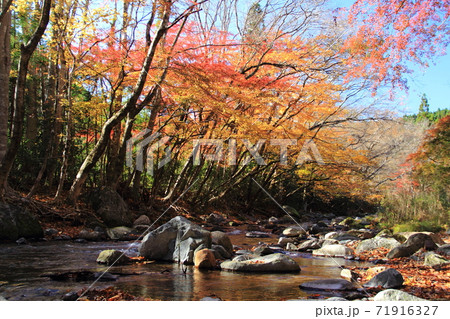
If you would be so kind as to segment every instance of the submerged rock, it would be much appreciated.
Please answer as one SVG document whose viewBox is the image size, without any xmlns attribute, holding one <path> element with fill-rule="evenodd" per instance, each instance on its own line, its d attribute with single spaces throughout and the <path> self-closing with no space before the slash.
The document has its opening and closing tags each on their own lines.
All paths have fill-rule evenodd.
<svg viewBox="0 0 450 319">
<path fill-rule="evenodd" d="M 194 260 L 194 251 L 201 245 L 205 245 L 205 248 L 211 248 L 211 236 L 210 232 L 191 222 L 183 217 L 179 216 L 174 218 L 167 223 L 159 227 L 145 236 L 139 249 L 139 255 L 151 260 L 179 262 L 186 264 L 193 264 Z"/>
<path fill-rule="evenodd" d="M 356 290 L 357 286 L 353 283 L 350 282 L 344 279 L 326 279 L 322 280 L 318 280 L 304 283 L 299 286 L 301 289 L 306 290 L 336 290 L 341 291 L 352 290 Z"/>
<path fill-rule="evenodd" d="M 295 272 L 299 272 L 300 268 L 296 261 L 289 257 L 283 254 L 273 254 L 246 260 L 238 260 L 226 261 L 221 264 L 222 270 L 234 271 L 243 272 L 272 272 L 276 273 Z"/>
<path fill-rule="evenodd" d="M 247 232 L 246 235 L 247 238 L 269 238 L 271 237 L 270 234 L 264 232 L 256 231 L 250 231 L 252 232 Z"/>
</svg>

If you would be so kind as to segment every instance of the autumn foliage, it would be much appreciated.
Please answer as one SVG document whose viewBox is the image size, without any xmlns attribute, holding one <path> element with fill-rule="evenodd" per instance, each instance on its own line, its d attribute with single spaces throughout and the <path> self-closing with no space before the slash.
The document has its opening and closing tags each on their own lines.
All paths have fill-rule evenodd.
<svg viewBox="0 0 450 319">
<path fill-rule="evenodd" d="M 304 210 L 321 209 L 335 201 L 353 203 L 353 199 L 375 203 L 380 199 L 379 187 L 391 178 L 393 162 L 388 159 L 399 149 L 394 143 L 374 143 L 381 130 L 407 135 L 418 129 L 399 124 L 391 129 L 387 126 L 395 116 L 368 105 L 368 101 L 360 98 L 387 83 L 394 87 L 404 85 L 409 62 L 425 64 L 448 44 L 448 1 L 411 1 L 389 0 L 356 1 L 350 8 L 335 8 L 326 1 L 273 2 L 246 4 L 242 1 L 144 1 L 128 0 L 103 2 L 53 0 L 47 24 L 38 27 L 39 42 L 29 62 L 24 83 L 18 83 L 19 61 L 24 55 L 21 45 L 27 42 L 46 12 L 39 1 L 18 1 L 4 10 L 12 20 L 11 72 L 5 75 L 10 81 L 11 93 L 17 84 L 26 95 L 26 104 L 10 93 L 11 103 L 10 118 L 4 120 L 0 134 L 4 140 L 9 136 L 9 150 L 0 167 L 0 194 L 4 195 L 11 187 L 32 198 L 38 194 L 50 194 L 58 204 L 65 201 L 75 204 L 92 190 L 107 187 L 117 190 L 136 208 L 169 203 L 188 190 L 185 201 L 192 207 L 236 205 L 247 210 L 266 205 L 257 182 L 276 196 L 278 201 L 292 204 Z M 146 155 L 154 152 L 155 167 L 136 168 L 138 149 L 132 148 L 133 165 L 129 165 L 130 150 L 126 142 L 144 130 L 165 138 L 164 147 L 143 149 Z M 201 156 L 198 163 L 192 155 L 194 140 L 222 140 L 223 154 L 235 150 L 232 157 L 224 155 L 220 161 L 211 161 Z M 313 143 L 322 159 L 303 156 L 304 143 Z M 157 167 L 169 150 L 173 159 L 163 167 Z M 438 168 L 424 163 L 418 170 L 430 172 Z M 214 154 L 215 148 L 205 146 L 203 152 Z M 262 158 L 264 166 L 256 160 L 255 152 Z M 407 145 L 408 141 L 398 138 L 398 144 Z M 7 131 L 16 128 L 12 135 Z"/>
</svg>

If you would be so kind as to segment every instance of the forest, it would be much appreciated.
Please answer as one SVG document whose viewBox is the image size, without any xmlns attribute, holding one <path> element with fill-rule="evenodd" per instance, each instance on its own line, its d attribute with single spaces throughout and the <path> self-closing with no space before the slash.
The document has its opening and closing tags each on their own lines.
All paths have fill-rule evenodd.
<svg viewBox="0 0 450 319">
<path fill-rule="evenodd" d="M 296 222 L 314 222 L 323 227 L 319 221 L 344 215 L 344 227 L 356 228 L 356 219 L 372 217 L 368 223 L 393 232 L 441 232 L 445 244 L 449 241 L 450 193 L 450 115 L 447 105 L 439 105 L 439 111 L 431 111 L 425 91 L 415 115 L 405 115 L 395 101 L 409 90 L 408 75 L 418 66 L 425 68 L 446 52 L 450 38 L 450 1 L 374 0 L 337 1 L 325 0 L 271 0 L 250 2 L 238 0 L 0 0 L 0 241 L 35 238 L 11 232 L 5 212 L 16 207 L 30 211 L 40 222 L 47 238 L 65 235 L 75 239 L 80 231 L 91 233 L 122 226 L 131 227 L 138 217 L 147 216 L 150 226 L 180 215 L 197 222 L 215 224 L 223 216 L 230 227 L 253 224 L 271 217 L 281 219 L 288 214 Z M 436 289 L 437 293 L 423 292 L 420 296 L 449 299 L 448 291 Z"/>
</svg>

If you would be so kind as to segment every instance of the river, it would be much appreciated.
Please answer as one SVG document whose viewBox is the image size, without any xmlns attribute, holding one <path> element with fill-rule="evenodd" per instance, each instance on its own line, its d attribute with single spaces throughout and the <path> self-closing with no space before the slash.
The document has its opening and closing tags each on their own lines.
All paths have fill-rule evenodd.
<svg viewBox="0 0 450 319">
<path fill-rule="evenodd" d="M 114 282 L 98 282 L 94 288 L 114 286 L 133 295 L 160 300 L 174 300 L 179 301 L 198 300 L 213 295 L 217 296 L 224 300 L 282 300 L 305 299 L 314 292 L 306 292 L 299 289 L 301 283 L 318 279 L 339 278 L 341 270 L 340 266 L 365 266 L 364 264 L 339 258 L 314 257 L 307 253 L 298 253 L 286 252 L 299 263 L 302 272 L 295 274 L 248 274 L 219 271 L 201 271 L 191 266 L 187 267 L 186 273 L 176 264 L 159 263 L 135 264 L 110 268 L 110 272 L 126 274 Z M 9 300 L 60 300 L 65 293 L 86 288 L 93 282 L 88 281 L 74 282 L 61 282 L 52 280 L 45 275 L 70 271 L 89 270 L 95 272 L 104 272 L 108 267 L 96 264 L 96 258 L 101 251 L 107 249 L 128 250 L 127 255 L 137 257 L 139 243 L 116 242 L 81 243 L 55 241 L 33 243 L 29 245 L 4 244 L 0 246 L 0 295 Z M 258 243 L 262 239 L 247 239 L 239 230 L 229 234 L 232 243 L 247 249 Z M 263 241 L 268 242 L 277 241 L 274 237 Z"/>
</svg>

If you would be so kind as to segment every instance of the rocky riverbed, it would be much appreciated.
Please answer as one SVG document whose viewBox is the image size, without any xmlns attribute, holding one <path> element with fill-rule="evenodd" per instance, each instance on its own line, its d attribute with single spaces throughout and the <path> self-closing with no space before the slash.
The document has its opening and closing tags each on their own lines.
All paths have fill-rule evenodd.
<svg viewBox="0 0 450 319">
<path fill-rule="evenodd" d="M 57 229 L 43 229 L 47 241 L 33 241 L 27 238 L 20 238 L 17 243 L 0 245 L 0 295 L 6 300 L 72 300 L 93 295 L 82 291 L 96 281 L 95 290 L 111 287 L 106 295 L 123 296 L 157 300 L 199 300 L 212 297 L 224 300 L 283 300 L 333 297 L 350 300 L 394 299 L 399 300 L 419 298 L 450 300 L 445 286 L 449 284 L 448 237 L 429 233 L 415 233 L 393 234 L 377 229 L 371 217 L 357 219 L 340 217 L 300 223 L 289 218 L 276 218 L 240 225 L 217 214 L 213 214 L 198 224 L 179 216 L 145 234 L 150 220 L 144 216 L 139 217 L 132 227 L 121 226 L 109 228 L 82 229 L 70 236 Z M 415 269 L 419 276 L 438 279 L 436 285 L 423 286 L 419 279 L 410 280 Z M 113 294 L 116 288 L 120 293 Z"/>
</svg>

